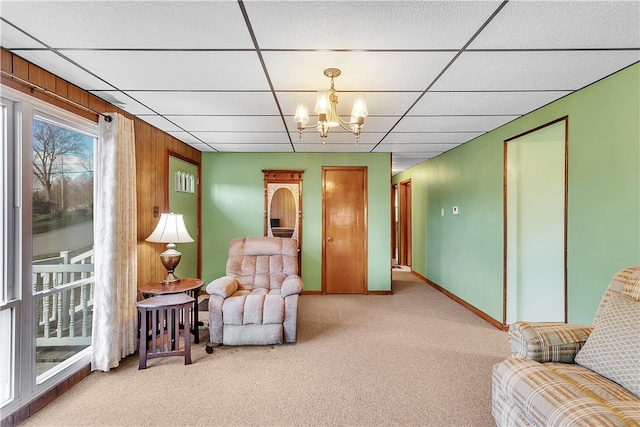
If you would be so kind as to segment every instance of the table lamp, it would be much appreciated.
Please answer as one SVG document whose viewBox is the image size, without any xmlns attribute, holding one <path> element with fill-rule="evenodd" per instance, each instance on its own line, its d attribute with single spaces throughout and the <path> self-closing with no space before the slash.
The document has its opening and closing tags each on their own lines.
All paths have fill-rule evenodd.
<svg viewBox="0 0 640 427">
<path fill-rule="evenodd" d="M 167 275 L 162 281 L 163 285 L 179 281 L 180 279 L 174 275 L 174 271 L 181 259 L 181 253 L 176 250 L 176 243 L 188 243 L 194 241 L 187 231 L 182 214 L 166 213 L 162 213 L 159 221 L 152 234 L 145 240 L 154 243 L 167 243 L 166 250 L 160 254 L 161 261 L 167 271 Z"/>
</svg>

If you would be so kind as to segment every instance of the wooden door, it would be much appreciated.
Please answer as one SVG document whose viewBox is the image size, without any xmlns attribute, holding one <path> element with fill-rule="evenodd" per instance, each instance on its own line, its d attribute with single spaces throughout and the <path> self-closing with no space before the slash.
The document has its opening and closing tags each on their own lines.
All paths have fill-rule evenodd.
<svg viewBox="0 0 640 427">
<path fill-rule="evenodd" d="M 322 173 L 323 197 L 323 269 L 323 276 L 322 287 L 323 293 L 366 294 L 367 285 L 367 217 L 366 213 L 367 199 L 367 167 L 323 167 Z"/>
<path fill-rule="evenodd" d="M 412 266 L 412 246 L 411 237 L 412 233 L 411 228 L 411 180 L 407 180 L 400 183 L 400 218 L 399 253 L 398 264 L 406 266 Z"/>
</svg>

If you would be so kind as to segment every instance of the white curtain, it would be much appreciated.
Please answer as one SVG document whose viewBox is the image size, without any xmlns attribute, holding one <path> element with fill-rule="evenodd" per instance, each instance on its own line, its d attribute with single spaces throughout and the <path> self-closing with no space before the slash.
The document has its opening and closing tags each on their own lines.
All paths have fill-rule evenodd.
<svg viewBox="0 0 640 427">
<path fill-rule="evenodd" d="M 137 239 L 136 216 L 136 180 L 134 122 L 117 113 L 110 113 L 111 121 L 100 115 L 99 127 L 100 131 L 96 159 L 96 175 L 95 242 L 95 283 L 93 317 L 91 366 L 93 370 L 107 371 L 118 366 L 122 358 L 136 351 L 137 327 L 137 310 L 135 304 L 137 297 Z"/>
</svg>

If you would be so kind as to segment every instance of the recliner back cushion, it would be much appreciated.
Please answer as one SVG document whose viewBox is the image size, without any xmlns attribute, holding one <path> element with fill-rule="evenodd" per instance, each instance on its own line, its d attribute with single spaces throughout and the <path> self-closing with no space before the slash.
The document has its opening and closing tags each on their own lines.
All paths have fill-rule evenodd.
<svg viewBox="0 0 640 427">
<path fill-rule="evenodd" d="M 293 239 L 273 237 L 249 237 L 235 239 L 231 241 L 229 248 L 229 256 L 226 267 L 226 275 L 235 277 L 239 284 L 239 289 L 251 289 L 258 288 L 273 289 L 280 288 L 285 278 L 290 275 L 294 275 L 298 273 L 297 250 L 297 241 Z"/>
</svg>

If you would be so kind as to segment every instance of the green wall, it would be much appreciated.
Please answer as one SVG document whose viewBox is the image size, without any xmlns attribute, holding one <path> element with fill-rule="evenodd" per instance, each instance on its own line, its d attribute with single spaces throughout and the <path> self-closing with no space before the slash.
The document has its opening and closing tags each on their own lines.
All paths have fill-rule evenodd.
<svg viewBox="0 0 640 427">
<path fill-rule="evenodd" d="M 393 177 L 393 182 L 412 179 L 412 209 L 413 269 L 497 320 L 502 322 L 503 292 L 503 141 L 564 116 L 568 116 L 568 322 L 591 324 L 601 297 L 613 274 L 619 269 L 640 263 L 640 64 L 636 64 L 611 76 L 535 111 L 437 157 L 420 164 Z M 451 215 L 452 206 L 460 206 L 460 215 Z M 447 215 L 440 217 L 441 207 L 445 209 Z"/>
<path fill-rule="evenodd" d="M 202 153 L 202 275 L 206 283 L 224 274 L 229 240 L 236 237 L 263 235 L 264 213 L 264 194 L 263 169 L 304 169 L 302 188 L 302 276 L 306 291 L 321 291 L 322 223 L 322 166 L 368 166 L 368 291 L 387 291 L 391 289 L 390 222 L 390 155 L 386 153 Z"/>
</svg>

